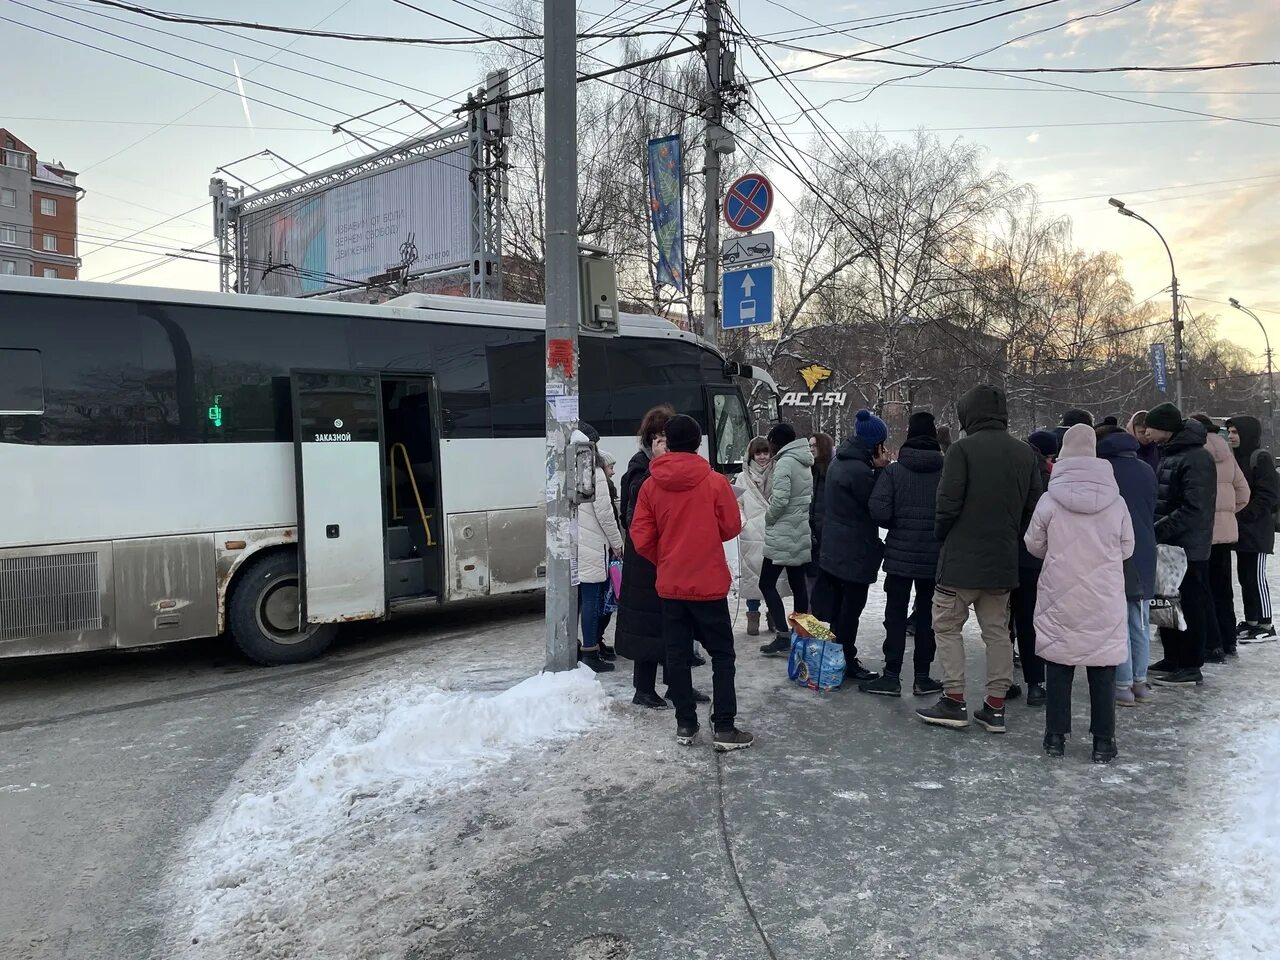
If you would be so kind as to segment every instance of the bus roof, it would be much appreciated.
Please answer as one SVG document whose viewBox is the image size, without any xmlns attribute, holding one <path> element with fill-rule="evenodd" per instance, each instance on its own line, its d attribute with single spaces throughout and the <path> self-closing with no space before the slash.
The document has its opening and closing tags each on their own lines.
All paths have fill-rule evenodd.
<svg viewBox="0 0 1280 960">
<path fill-rule="evenodd" d="M 497 326 L 545 330 L 545 305 L 412 293 L 397 297 L 391 304 L 369 305 L 327 300 L 222 293 L 218 292 L 4 275 L 0 277 L 0 293 L 6 292 L 59 297 L 119 300 L 325 315 L 354 316 L 422 322 L 436 321 L 481 326 Z M 620 313 L 620 329 L 625 335 L 678 339 L 698 344 L 711 351 L 715 349 L 694 334 L 682 330 L 667 320 L 653 315 Z"/>
</svg>

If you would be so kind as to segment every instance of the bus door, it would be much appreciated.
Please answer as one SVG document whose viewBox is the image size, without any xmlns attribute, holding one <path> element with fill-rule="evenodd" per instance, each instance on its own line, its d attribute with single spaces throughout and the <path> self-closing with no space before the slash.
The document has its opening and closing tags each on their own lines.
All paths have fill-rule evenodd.
<svg viewBox="0 0 1280 960">
<path fill-rule="evenodd" d="M 294 371 L 291 376 L 300 553 L 299 568 L 303 622 L 326 623 L 382 618 L 386 613 L 379 382 L 377 374 L 317 371 Z"/>
<path fill-rule="evenodd" d="M 752 438 L 751 426 L 741 392 L 736 385 L 709 385 L 704 387 L 707 410 L 709 459 L 714 469 L 725 474 L 733 474 L 742 471 L 748 445 Z"/>
</svg>

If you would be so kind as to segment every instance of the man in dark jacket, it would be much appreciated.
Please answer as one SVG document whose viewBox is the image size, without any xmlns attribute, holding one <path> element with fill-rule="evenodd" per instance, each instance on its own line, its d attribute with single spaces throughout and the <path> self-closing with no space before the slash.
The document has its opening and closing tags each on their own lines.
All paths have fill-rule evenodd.
<svg viewBox="0 0 1280 960">
<path fill-rule="evenodd" d="M 856 412 L 854 433 L 843 441 L 827 471 L 822 541 L 813 607 L 814 614 L 830 624 L 846 655 L 846 678 L 859 683 L 874 678 L 876 674 L 862 666 L 857 658 L 856 640 L 860 616 L 866 604 L 869 588 L 878 578 L 883 546 L 879 538 L 879 528 L 869 513 L 869 503 L 878 471 L 887 461 L 885 446 L 889 433 L 883 420 L 864 409 Z"/>
<path fill-rule="evenodd" d="M 1184 419 L 1176 405 L 1164 402 L 1147 413 L 1146 433 L 1160 447 L 1161 457 L 1157 472 L 1158 483 L 1155 530 L 1157 543 L 1183 547 L 1187 558 L 1187 571 L 1179 592 L 1187 627 L 1184 632 L 1161 627 L 1160 635 L 1166 656 L 1149 670 L 1153 682 L 1167 687 L 1202 684 L 1201 668 L 1218 632 L 1209 577 L 1209 565 L 1217 491 L 1217 472 L 1212 456 L 1205 448 L 1207 432 L 1198 421 Z"/>
<path fill-rule="evenodd" d="M 906 438 L 896 461 L 880 471 L 869 502 L 871 519 L 888 531 L 884 547 L 885 639 L 883 648 L 885 664 L 882 676 L 859 683 L 862 692 L 897 697 L 901 695 L 901 669 L 904 661 L 909 602 L 913 585 L 918 612 L 915 633 L 913 693 L 917 696 L 937 695 L 943 686 L 929 675 L 935 652 L 931 611 L 940 545 L 934 533 L 936 497 L 943 464 L 933 414 L 922 411 L 911 415 Z"/>
<path fill-rule="evenodd" d="M 675 706 L 678 744 L 691 745 L 699 732 L 690 668 L 696 638 L 711 654 L 714 692 L 711 717 L 716 751 L 746 748 L 754 741 L 752 735 L 735 727 L 736 706 L 734 637 L 726 598 L 732 581 L 722 545 L 742 532 L 738 502 L 726 478 L 712 471 L 708 462 L 698 454 L 702 430 L 691 417 L 679 414 L 668 421 L 665 430 L 669 453 L 652 461 L 649 480 L 642 485 L 628 532 L 637 552 L 657 567 L 656 591 L 662 599 L 663 632 L 666 640 L 668 692 Z"/>
<path fill-rule="evenodd" d="M 1008 414 L 1005 393 L 990 385 L 979 385 L 968 392 L 956 406 L 965 437 L 953 444 L 946 456 L 937 497 L 935 534 L 942 543 L 933 608 L 933 622 L 945 693 L 935 706 L 915 711 L 926 723 L 958 729 L 970 723 L 965 700 L 965 653 L 962 629 L 973 606 L 986 648 L 987 674 L 986 699 L 973 719 L 992 733 L 1005 732 L 1004 698 L 1012 681 L 1013 658 L 1008 629 L 1010 593 L 1018 584 L 1018 547 L 1043 489 L 1036 450 L 1007 433 Z"/>
<path fill-rule="evenodd" d="M 1092 426 L 1094 425 L 1093 416 L 1086 411 L 1081 409 L 1069 409 L 1063 415 L 1060 424 L 1051 431 L 1055 438 L 1059 450 L 1066 432 L 1071 426 L 1082 423 Z"/>
<path fill-rule="evenodd" d="M 1272 453 L 1261 448 L 1262 425 L 1256 417 L 1238 416 L 1227 420 L 1228 439 L 1240 468 L 1249 484 L 1251 496 L 1247 506 L 1237 514 L 1239 537 L 1236 547 L 1238 580 L 1241 587 L 1245 618 L 1238 626 L 1236 636 L 1239 643 L 1252 643 L 1275 639 L 1267 576 L 1267 556 L 1274 552 L 1275 534 L 1274 510 L 1280 503 L 1280 485 Z"/>
</svg>

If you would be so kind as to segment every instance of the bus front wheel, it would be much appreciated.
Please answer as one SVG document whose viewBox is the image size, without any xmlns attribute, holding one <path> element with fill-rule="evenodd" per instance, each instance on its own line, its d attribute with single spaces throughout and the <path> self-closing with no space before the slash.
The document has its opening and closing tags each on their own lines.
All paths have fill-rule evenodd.
<svg viewBox="0 0 1280 960">
<path fill-rule="evenodd" d="M 300 586 L 296 553 L 291 550 L 276 550 L 249 561 L 237 579 L 229 599 L 228 618 L 231 635 L 239 649 L 252 660 L 265 665 L 280 665 L 304 662 L 322 654 L 332 642 L 337 628 L 332 624 L 300 624 Z"/>
</svg>

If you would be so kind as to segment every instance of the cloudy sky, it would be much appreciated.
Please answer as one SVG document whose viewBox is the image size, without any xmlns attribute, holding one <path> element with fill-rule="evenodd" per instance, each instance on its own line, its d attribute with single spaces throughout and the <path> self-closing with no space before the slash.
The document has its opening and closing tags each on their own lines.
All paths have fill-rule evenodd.
<svg viewBox="0 0 1280 960">
<path fill-rule="evenodd" d="M 796 46 L 843 54 L 896 45 L 875 55 L 904 65 L 840 62 L 795 75 L 799 90 L 837 130 L 873 127 L 904 138 L 920 127 L 983 144 L 990 163 L 1035 187 L 1047 211 L 1070 215 L 1080 246 L 1119 252 L 1139 300 L 1168 285 L 1168 264 L 1158 240 L 1144 225 L 1118 217 L 1106 198 L 1118 195 L 1160 227 L 1175 252 L 1180 283 L 1199 308 L 1221 313 L 1220 332 L 1259 352 L 1262 336 L 1249 318 L 1211 302 L 1238 296 L 1280 335 L 1280 67 L 1208 72 L 1001 75 L 924 67 L 959 60 L 986 69 L 1210 64 L 1274 58 L 1280 38 L 1276 0 L 869 0 L 731 0 L 732 11 L 749 33 L 765 40 L 770 66 L 748 51 L 739 62 L 759 97 L 803 145 L 816 125 L 767 71 L 807 66 L 823 59 Z M 5 97 L 0 121 L 37 150 L 81 172 L 83 277 L 118 279 L 156 263 L 160 252 L 203 244 L 212 236 L 206 188 L 214 168 L 267 149 L 311 170 L 357 156 L 366 148 L 331 127 L 388 101 L 405 100 L 439 117 L 483 77 L 482 48 L 468 45 L 445 49 L 344 42 L 162 23 L 99 4 L 61 0 L 0 0 L 9 76 L 25 78 Z M 414 0 L 421 12 L 389 0 L 272 0 L 142 0 L 146 6 L 190 14 L 373 34 L 474 38 L 474 31 L 511 31 L 491 18 L 496 0 Z M 583 21 L 610 29 L 652 13 L 655 27 L 678 27 L 694 0 L 583 0 Z M 171 259 L 137 276 L 132 282 L 214 289 L 217 275 L 209 264 Z M 426 123 L 400 106 L 350 128 L 390 143 L 383 121 L 407 136 Z M 231 169 L 261 186 L 281 180 L 290 171 L 271 157 L 259 157 Z"/>
</svg>

